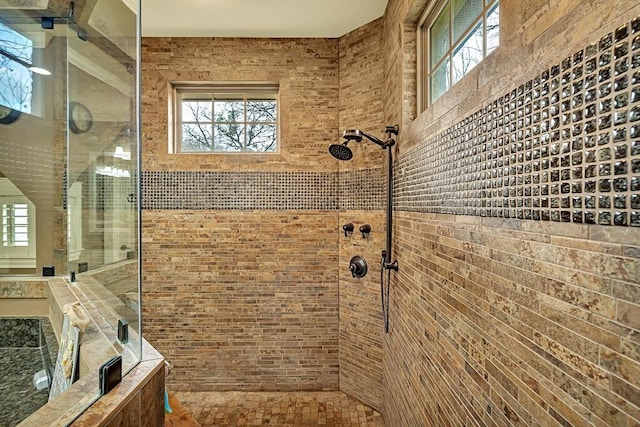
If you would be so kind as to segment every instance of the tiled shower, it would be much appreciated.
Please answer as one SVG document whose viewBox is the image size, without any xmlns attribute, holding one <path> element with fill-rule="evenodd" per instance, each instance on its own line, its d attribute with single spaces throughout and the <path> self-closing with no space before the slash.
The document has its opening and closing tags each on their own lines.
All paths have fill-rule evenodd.
<svg viewBox="0 0 640 427">
<path fill-rule="evenodd" d="M 640 209 L 640 8 L 625 1 L 564 2 L 501 2 L 501 47 L 425 112 L 418 115 L 415 100 L 417 60 L 415 26 L 426 0 L 407 2 L 391 0 L 384 17 L 338 39 L 300 40 L 162 38 L 143 40 L 144 86 L 143 211 L 145 327 L 148 339 L 175 365 L 168 388 L 190 391 L 340 389 L 382 412 L 388 425 L 631 425 L 640 421 L 639 345 Z M 166 153 L 166 101 L 168 81 L 227 80 L 280 81 L 282 153 L 271 157 L 173 156 Z M 385 125 L 400 124 L 394 180 L 394 247 L 400 271 L 392 276 L 389 334 L 382 332 L 378 260 L 384 244 L 384 152 L 361 144 L 353 161 L 338 165 L 326 151 L 344 128 L 359 128 L 378 136 Z M 354 254 L 364 254 L 372 269 L 364 281 L 351 278 L 346 267 Z M 344 235 L 341 227 L 346 223 L 373 225 L 371 238 Z"/>
</svg>

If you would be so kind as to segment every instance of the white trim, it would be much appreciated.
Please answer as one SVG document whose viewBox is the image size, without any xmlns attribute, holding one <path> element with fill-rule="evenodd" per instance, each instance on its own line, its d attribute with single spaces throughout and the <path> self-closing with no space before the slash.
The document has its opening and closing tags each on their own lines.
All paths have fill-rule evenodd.
<svg viewBox="0 0 640 427">
<path fill-rule="evenodd" d="M 19 258 L 4 256 L 0 255 L 0 268 L 7 269 L 17 269 L 36 268 L 37 265 L 35 257 L 31 258 Z"/>
<path fill-rule="evenodd" d="M 7 178 L 0 179 L 0 188 L 4 194 L 0 194 L 0 227 L 2 223 L 2 204 L 26 203 L 28 206 L 28 236 L 29 242 L 28 246 L 3 246 L 1 235 L 0 239 L 0 265 L 9 265 L 9 268 L 35 268 L 36 258 L 36 209 L 34 204 L 24 195 L 14 195 L 15 191 L 19 191 Z M 12 262 L 16 260 L 15 264 Z M 24 263 L 31 263 L 27 265 Z"/>
</svg>

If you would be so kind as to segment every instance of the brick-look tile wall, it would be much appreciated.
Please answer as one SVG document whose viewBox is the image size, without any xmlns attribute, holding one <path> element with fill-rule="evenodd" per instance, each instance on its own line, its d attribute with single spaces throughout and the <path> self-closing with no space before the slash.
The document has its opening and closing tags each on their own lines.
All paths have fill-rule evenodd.
<svg viewBox="0 0 640 427">
<path fill-rule="evenodd" d="M 340 390 L 382 411 L 382 336 L 383 332 L 380 297 L 380 254 L 385 245 L 384 203 L 385 199 L 385 152 L 376 145 L 364 140 L 360 143 L 352 142 L 348 145 L 354 153 L 353 160 L 340 162 L 339 200 L 340 204 L 340 225 L 354 223 L 355 233 L 348 237 L 341 235 L 339 248 L 340 308 Z M 383 75 L 382 20 L 378 19 L 343 36 L 339 39 L 340 60 L 339 64 L 340 84 L 339 112 L 340 130 L 356 128 L 383 139 L 382 131 L 385 125 L 382 119 L 384 94 L 382 90 Z M 370 270 L 365 278 L 353 278 L 348 269 L 349 261 L 354 255 L 362 255 L 367 261 Z M 365 240 L 357 230 L 364 224 L 372 225 L 372 234 Z"/>
<path fill-rule="evenodd" d="M 384 53 L 382 49 L 382 34 L 383 28 L 381 19 L 377 19 L 345 35 L 339 39 L 339 86 L 340 90 L 339 99 L 339 115 L 340 137 L 344 129 L 359 129 L 379 138 L 384 139 L 383 131 L 385 126 L 382 115 L 384 99 L 386 95 L 382 90 Z M 340 163 L 340 171 L 384 168 L 385 152 L 377 146 L 363 139 L 362 143 L 350 142 L 348 146 L 352 149 L 354 156 L 352 160 Z"/>
<path fill-rule="evenodd" d="M 338 389 L 338 317 L 337 258 L 335 212 L 287 211 L 268 211 L 144 210 L 143 215 L 144 327 L 146 336 L 175 367 L 167 381 L 174 389 L 198 391 L 219 390 L 279 390 Z"/>
<path fill-rule="evenodd" d="M 337 171 L 337 162 L 327 155 L 327 144 L 338 139 L 338 39 L 262 39 L 220 38 L 143 38 L 142 45 L 143 88 L 142 102 L 145 125 L 142 135 L 144 156 L 143 165 L 146 171 L 228 170 L 233 171 Z M 167 118 L 168 86 L 171 81 L 193 81 L 234 82 L 251 81 L 279 83 L 279 138 L 281 145 L 280 154 L 258 154 L 248 157 L 244 154 L 176 155 L 168 154 Z"/>
<path fill-rule="evenodd" d="M 429 213 L 420 208 L 396 212 L 394 242 L 400 268 L 392 284 L 390 333 L 384 339 L 384 409 L 386 425 L 524 425 L 623 426 L 640 424 L 640 262 L 640 228 L 628 226 L 615 226 Z M 501 1 L 501 47 L 430 108 L 413 120 L 409 96 L 415 81 L 411 75 L 412 33 L 408 30 L 427 1 L 390 1 L 384 18 L 385 68 L 385 118 L 404 121 L 404 132 L 399 140 L 400 159 L 417 158 L 433 137 L 515 89 L 639 15 L 640 5 L 626 1 Z M 416 185 L 405 175 L 396 175 L 397 185 Z M 418 165 L 428 173 L 439 164 Z M 428 187 L 415 186 L 414 191 L 427 195 Z"/>
<path fill-rule="evenodd" d="M 185 390 L 301 390 L 338 388 L 338 257 L 337 162 L 327 152 L 328 145 L 338 139 L 338 39 L 251 39 L 163 38 L 143 40 L 143 258 L 143 316 L 145 336 L 175 367 L 167 381 L 170 388 Z M 169 81 L 277 81 L 280 86 L 280 153 L 267 155 L 173 155 L 167 154 L 167 90 Z M 326 201 L 318 199 L 324 193 Z"/>
</svg>

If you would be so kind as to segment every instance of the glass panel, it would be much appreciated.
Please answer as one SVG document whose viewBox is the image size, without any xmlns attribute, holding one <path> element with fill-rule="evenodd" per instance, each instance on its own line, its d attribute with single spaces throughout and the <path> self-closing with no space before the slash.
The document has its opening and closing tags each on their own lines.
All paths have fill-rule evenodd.
<svg viewBox="0 0 640 427">
<path fill-rule="evenodd" d="M 486 45 L 486 56 L 495 49 L 495 48 L 499 46 L 499 4 L 496 4 L 495 6 L 488 14 L 486 22 L 486 32 L 487 36 Z"/>
<path fill-rule="evenodd" d="M 453 38 L 454 42 L 458 40 L 471 26 L 474 21 L 482 14 L 483 6 L 482 0 L 452 0 L 453 26 Z"/>
<path fill-rule="evenodd" d="M 241 93 L 227 93 L 215 95 L 203 93 L 199 94 L 185 93 L 181 95 L 181 113 L 182 117 L 181 138 L 181 152 L 237 152 L 241 151 L 262 152 L 277 152 L 277 93 L 264 93 L 250 93 L 247 100 L 247 94 Z"/>
<path fill-rule="evenodd" d="M 194 152 L 211 151 L 212 147 L 212 124 L 182 124 L 182 141 L 181 152 Z"/>
<path fill-rule="evenodd" d="M 0 275 L 36 275 L 40 270 L 39 265 L 54 265 L 61 268 L 61 275 L 65 270 L 64 247 L 56 248 L 58 223 L 54 223 L 53 212 L 62 212 L 61 180 L 57 179 L 62 170 L 58 167 L 64 157 L 59 145 L 64 143 L 64 137 L 59 130 L 64 123 L 63 116 L 54 117 L 54 111 L 48 103 L 51 99 L 64 101 L 62 91 L 56 89 L 62 79 L 56 80 L 56 76 L 35 74 L 31 70 L 33 66 L 52 69 L 56 55 L 63 52 L 65 31 L 50 38 L 37 22 L 15 10 L 8 15 L 0 7 L 0 106 L 0 119 L 11 126 L 1 126 L 2 140 L 0 144 L 0 203 L 2 207 L 2 241 L 0 245 Z M 38 233 L 47 244 L 40 245 L 42 249 L 40 259 L 36 255 L 36 243 Z M 36 223 L 36 210 L 50 213 L 39 218 L 40 222 Z M 56 249 L 62 249 L 57 258 Z M 64 102 L 59 105 L 64 109 Z"/>
<path fill-rule="evenodd" d="M 251 101 L 251 100 L 247 102 L 247 122 L 276 122 L 276 101 Z"/>
<path fill-rule="evenodd" d="M 433 24 L 430 29 L 430 67 L 433 68 L 444 56 L 447 52 L 450 46 L 449 35 L 450 22 L 449 5 L 447 4 Z"/>
<path fill-rule="evenodd" d="M 55 285 L 60 294 L 48 302 L 61 305 L 73 301 L 74 292 L 94 322 L 86 331 L 83 340 L 90 344 L 92 357 L 84 358 L 80 375 L 97 375 L 99 365 L 117 353 L 123 356 L 123 373 L 128 372 L 139 360 L 141 353 L 138 250 L 139 234 L 138 108 L 137 85 L 139 78 L 137 1 L 75 2 L 76 22 L 71 26 L 63 16 L 52 17 L 54 29 L 44 29 L 39 17 L 61 11 L 63 4 L 52 5 L 48 12 L 28 9 L 39 2 L 19 2 L 0 9 L 0 100 L 3 125 L 0 147 L 0 238 L 0 274 L 9 276 L 24 275 L 42 277 L 43 266 L 53 266 L 55 276 L 69 280 L 71 271 L 76 272 L 76 286 L 68 289 Z M 48 390 L 35 390 L 31 378 L 38 369 L 34 369 L 25 381 L 14 381 L 4 395 L 8 399 L 17 398 L 19 403 L 10 402 L 8 407 L 20 409 L 0 413 L 0 425 L 16 425 L 50 399 L 56 399 L 56 409 L 42 418 L 56 425 L 67 425 L 99 396 L 97 383 L 84 381 L 81 385 L 66 380 L 61 365 Z M 116 344 L 117 322 L 120 318 L 130 326 L 128 344 Z M 45 347 L 36 355 L 48 373 L 56 362 Z M 83 387 L 75 391 L 66 412 L 64 399 L 57 394 L 75 386 Z M 51 320 L 57 336 L 61 337 L 62 319 Z M 50 75 L 36 75 L 35 66 L 50 70 Z"/>
<path fill-rule="evenodd" d="M 431 77 L 431 102 L 433 102 L 439 98 L 443 94 L 448 90 L 449 86 L 449 59 L 446 59 L 440 66 L 439 68 L 435 70 Z"/>
<path fill-rule="evenodd" d="M 266 124 L 251 124 L 247 126 L 247 141 L 246 148 L 248 151 L 261 152 L 272 152 L 276 151 L 276 131 L 277 133 L 276 125 Z"/>
<path fill-rule="evenodd" d="M 211 100 L 201 101 L 187 101 L 183 100 L 181 113 L 183 122 L 196 122 L 200 121 L 211 122 L 213 115 L 212 108 L 212 104 Z"/>
<path fill-rule="evenodd" d="M 480 23 L 461 44 L 461 45 L 454 50 L 452 61 L 453 83 L 457 82 L 483 59 L 483 43 L 482 24 Z"/>
<path fill-rule="evenodd" d="M 214 143 L 214 151 L 232 152 L 243 151 L 245 140 L 244 129 L 244 125 L 232 124 L 215 124 Z"/>
<path fill-rule="evenodd" d="M 214 107 L 215 119 L 216 122 L 244 122 L 244 101 L 228 100 L 220 100 L 216 99 L 214 103 Z"/>
<path fill-rule="evenodd" d="M 67 26 L 66 49 L 67 66 L 59 68 L 67 71 L 59 79 L 66 77 L 66 113 L 63 109 L 60 117 L 68 117 L 69 125 L 65 135 L 67 152 L 59 152 L 66 170 L 60 170 L 60 179 L 65 178 L 64 208 L 58 210 L 65 213 L 65 242 L 66 268 L 57 274 L 75 272 L 78 286 L 82 293 L 93 297 L 85 306 L 90 315 L 99 321 L 93 327 L 92 342 L 113 346 L 113 350 L 98 353 L 87 370 L 95 375 L 101 365 L 114 355 L 114 349 L 122 358 L 122 369 L 125 374 L 138 362 L 141 355 L 139 292 L 139 199 L 139 100 L 137 96 L 139 77 L 138 39 L 137 32 L 138 19 L 136 2 L 100 1 L 87 3 L 87 8 L 77 12 L 78 24 Z M 116 345 L 119 320 L 128 324 L 128 343 Z M 96 385 L 87 394 L 87 399 L 100 396 Z M 86 33 L 87 37 L 80 37 L 78 26 Z M 76 2 L 76 9 L 82 6 Z"/>
</svg>

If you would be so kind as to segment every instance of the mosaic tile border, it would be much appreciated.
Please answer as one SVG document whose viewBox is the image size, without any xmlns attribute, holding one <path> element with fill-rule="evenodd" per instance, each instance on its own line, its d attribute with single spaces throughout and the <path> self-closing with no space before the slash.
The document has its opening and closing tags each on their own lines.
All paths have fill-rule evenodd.
<svg viewBox="0 0 640 427">
<path fill-rule="evenodd" d="M 341 171 L 339 174 L 339 204 L 341 210 L 377 210 L 385 208 L 386 198 L 386 172 L 384 168 L 378 168 L 374 169 L 365 169 L 350 171 Z"/>
<path fill-rule="evenodd" d="M 90 172 L 85 172 L 79 176 L 78 182 L 82 182 L 82 195 L 83 207 L 86 209 L 101 210 L 116 209 L 130 209 L 135 210 L 136 178 L 135 174 L 131 177 L 115 177 L 93 174 Z M 66 182 L 63 188 L 64 206 L 66 210 L 68 196 L 67 188 L 68 186 Z"/>
<path fill-rule="evenodd" d="M 250 172 L 206 171 L 143 171 L 142 176 L 142 209 L 206 209 L 229 210 L 297 210 L 302 209 L 331 210 L 338 209 L 338 173 L 300 172 Z"/>
<path fill-rule="evenodd" d="M 485 216 L 622 226 L 640 226 L 640 16 L 604 36 L 599 41 L 587 46 L 445 130 L 421 143 L 417 148 L 400 156 L 394 179 L 395 210 Z"/>
<path fill-rule="evenodd" d="M 142 209 L 215 209 L 222 210 L 245 209 L 255 210 L 260 209 L 294 210 L 303 209 L 326 210 L 373 210 L 384 209 L 386 185 L 385 172 L 383 168 L 378 168 L 332 173 L 296 172 L 220 172 L 216 171 L 202 172 L 181 171 L 153 172 L 147 171 L 142 173 Z"/>
</svg>

